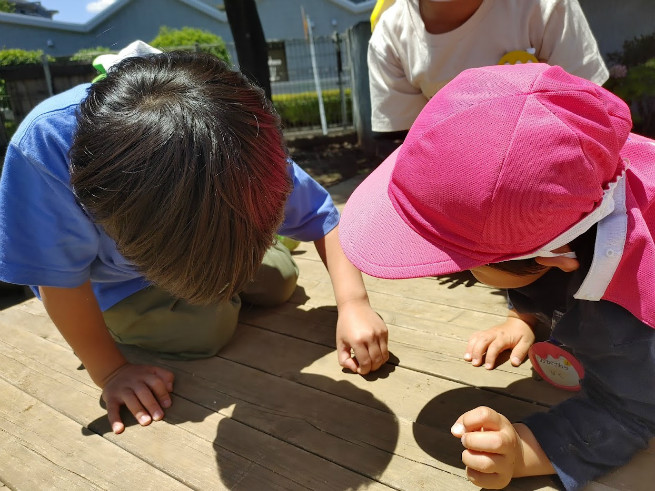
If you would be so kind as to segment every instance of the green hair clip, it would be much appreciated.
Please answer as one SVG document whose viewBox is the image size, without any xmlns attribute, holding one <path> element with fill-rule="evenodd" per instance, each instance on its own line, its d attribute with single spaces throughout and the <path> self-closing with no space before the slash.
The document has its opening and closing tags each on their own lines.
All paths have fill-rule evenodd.
<svg viewBox="0 0 655 491">
<path fill-rule="evenodd" d="M 105 54 L 97 57 L 93 60 L 92 65 L 99 74 L 91 81 L 94 83 L 107 77 L 107 68 L 112 65 L 115 61 L 117 55 L 111 54 Z"/>
</svg>

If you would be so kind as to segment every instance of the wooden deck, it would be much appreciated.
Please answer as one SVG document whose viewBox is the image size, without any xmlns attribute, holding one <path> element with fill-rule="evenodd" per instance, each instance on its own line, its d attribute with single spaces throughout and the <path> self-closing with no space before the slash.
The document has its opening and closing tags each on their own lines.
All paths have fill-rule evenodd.
<svg viewBox="0 0 655 491">
<path fill-rule="evenodd" d="M 505 304 L 500 292 L 477 284 L 471 286 L 464 276 L 395 281 L 365 278 L 373 305 L 389 325 L 392 360 L 375 375 L 364 377 L 341 371 L 334 350 L 335 307 L 329 279 L 312 245 L 302 244 L 295 257 L 302 271 L 298 288 L 291 302 L 274 310 L 244 310 L 236 337 L 218 357 L 194 362 L 171 362 L 134 349 L 126 351 L 131 359 L 164 365 L 176 373 L 173 403 L 164 420 L 142 428 L 129 416 L 127 430 L 119 436 L 111 433 L 99 392 L 48 318 L 40 302 L 33 299 L 0 312 L 0 485 L 12 489 L 222 489 L 255 490 L 283 489 L 340 490 L 358 489 L 437 490 L 473 490 L 460 461 L 461 445 L 448 431 L 459 414 L 481 404 L 488 405 L 515 419 L 563 400 L 568 394 L 531 379 L 528 363 L 516 369 L 507 363 L 492 371 L 472 367 L 461 359 L 469 334 L 503 320 Z M 655 481 L 655 444 L 625 467 L 590 485 L 589 489 L 651 490 Z M 557 489 L 552 477 L 515 479 L 509 490 Z M 330 190 L 341 204 L 356 182 L 352 180 Z"/>
</svg>

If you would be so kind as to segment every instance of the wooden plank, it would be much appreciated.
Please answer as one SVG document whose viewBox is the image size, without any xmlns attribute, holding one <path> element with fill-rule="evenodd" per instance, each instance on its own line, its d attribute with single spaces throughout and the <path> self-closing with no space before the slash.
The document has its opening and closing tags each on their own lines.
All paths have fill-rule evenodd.
<svg viewBox="0 0 655 491">
<path fill-rule="evenodd" d="M 376 450 L 386 448 L 388 453 L 399 447 L 405 459 L 392 461 L 384 472 L 383 478 L 393 477 L 394 481 L 385 483 L 394 486 L 406 480 L 401 477 L 405 474 L 417 474 L 416 470 L 407 468 L 409 462 L 427 463 L 463 477 L 460 460 L 461 446 L 442 425 L 436 430 L 401 418 L 398 437 L 388 436 L 394 427 L 396 416 L 388 415 L 381 421 L 378 413 L 383 405 L 376 402 L 368 390 L 355 390 L 350 380 L 331 380 L 334 375 L 343 375 L 334 360 L 330 359 L 331 377 L 304 375 L 302 383 L 316 386 L 325 393 L 327 385 L 333 384 L 340 387 L 340 398 L 349 392 L 360 394 L 358 402 L 377 409 L 370 415 L 367 411 L 360 419 L 355 416 L 364 410 L 358 405 L 350 406 L 328 400 L 321 394 L 316 394 L 304 387 L 300 389 L 287 389 L 278 380 L 262 379 L 262 373 L 258 370 L 253 373 L 251 382 L 237 366 L 214 359 L 195 362 L 174 363 L 163 360 L 149 360 L 161 364 L 168 364 L 177 374 L 176 392 L 213 409 L 220 410 L 234 404 L 241 408 L 236 417 L 247 425 L 260 428 L 265 432 L 277 435 L 288 432 L 287 421 L 277 422 L 268 413 L 258 414 L 264 407 L 277 414 L 290 414 L 294 421 L 307 419 L 306 411 L 312 414 L 311 427 L 321 429 L 320 436 L 335 434 L 357 439 L 359 460 L 366 462 L 365 474 L 374 476 L 379 472 L 380 462 L 391 457 Z M 347 467 L 352 452 L 350 443 L 337 441 L 331 435 L 327 443 L 303 441 L 317 438 L 304 428 L 289 443 L 300 446 L 308 445 L 309 450 Z M 314 358 L 312 344 L 302 347 L 293 347 L 271 350 L 273 359 L 284 359 L 280 352 L 291 354 L 311 353 L 310 358 Z M 268 340 L 247 340 L 233 343 L 253 347 L 257 359 L 257 351 L 268 351 L 271 347 Z M 421 471 L 432 479 L 444 479 L 431 468 L 431 472 Z M 421 477 L 406 484 L 419 487 L 423 481 Z M 220 381 L 214 375 L 208 380 L 201 380 L 207 374 L 220 374 Z M 334 447 L 328 455 L 322 454 L 322 447 Z M 298 414 L 297 403 L 306 409 Z M 296 362 L 299 368 L 304 367 L 304 361 Z M 220 409 L 215 406 L 221 402 L 220 396 L 224 401 Z M 495 396 L 491 395 L 484 400 L 488 403 Z M 327 348 L 318 346 L 323 355 Z M 297 401 L 289 407 L 288 399 Z M 225 394 L 229 394 L 232 399 L 225 400 Z M 455 487 L 461 486 L 461 482 L 455 481 Z M 393 476 L 388 467 L 393 467 Z M 354 380 L 365 380 L 356 376 Z M 373 443 L 374 449 L 367 449 Z"/>
<path fill-rule="evenodd" d="M 216 404 L 216 394 L 228 394 L 232 404 L 231 418 L 276 436 L 331 461 L 360 472 L 396 489 L 430 489 L 439 482 L 439 489 L 472 489 L 471 484 L 463 480 L 463 471 L 460 459 L 461 443 L 441 427 L 432 427 L 400 418 L 369 393 L 366 403 L 356 404 L 345 398 L 336 398 L 331 395 L 334 390 L 317 390 L 313 387 L 339 384 L 341 393 L 357 390 L 345 381 L 334 381 L 324 375 L 305 375 L 301 384 L 273 377 L 255 369 L 249 377 L 241 365 L 214 358 L 191 363 L 162 361 L 175 369 L 180 393 L 186 397 L 208 405 Z M 551 482 L 550 478 L 534 478 L 515 489 L 554 489 L 543 484 Z M 193 365 L 197 366 L 192 373 L 184 373 Z"/>
<path fill-rule="evenodd" d="M 330 348 L 311 344 L 289 336 L 280 336 L 267 330 L 248 326 L 240 326 L 233 341 L 218 355 L 223 358 L 336 395 L 351 400 L 387 411 L 394 407 L 393 413 L 399 418 L 410 421 L 418 421 L 419 415 L 437 396 L 444 401 L 444 406 L 439 410 L 438 427 L 448 435 L 450 427 L 461 413 L 476 406 L 475 401 L 491 406 L 507 415 L 511 419 L 519 419 L 537 410 L 546 410 L 546 407 L 508 397 L 498 393 L 460 384 L 454 381 L 407 369 L 401 366 L 387 366 L 378 373 L 363 377 L 341 370 L 334 353 Z M 465 403 L 470 397 L 470 402 L 463 406 L 447 403 L 448 398 Z M 458 393 L 467 393 L 468 397 L 457 397 Z M 373 400 L 370 393 L 374 389 L 376 395 Z M 267 346 L 265 351 L 260 346 Z"/>
<path fill-rule="evenodd" d="M 557 403 L 570 395 L 566 392 L 558 390 L 544 383 L 531 380 L 529 373 L 525 364 L 522 373 L 517 370 L 498 369 L 491 371 L 473 367 L 459 356 L 443 351 L 444 340 L 436 333 L 426 333 L 411 329 L 393 328 L 391 332 L 391 349 L 399 359 L 399 365 L 420 372 L 426 372 L 441 378 L 457 381 L 469 386 L 487 387 L 491 390 L 547 405 Z M 336 322 L 336 314 L 318 309 L 312 309 L 308 312 L 291 308 L 293 316 L 285 318 L 274 315 L 280 309 L 245 309 L 241 316 L 248 321 L 259 319 L 255 324 L 273 331 L 277 329 L 286 334 L 303 339 L 316 340 L 308 333 L 321 332 L 318 336 L 325 342 L 330 339 L 328 346 L 334 346 L 334 326 Z M 24 312 L 30 315 L 30 330 L 38 329 L 43 337 L 59 337 L 61 345 L 66 345 L 51 324 L 39 300 L 33 299 L 4 312 L 3 318 L 8 322 L 19 323 Z M 318 316 L 318 322 L 313 322 L 314 316 Z M 280 308 L 288 310 L 288 305 Z"/>
<path fill-rule="evenodd" d="M 636 454 L 629 463 L 622 467 L 611 472 L 597 481 L 591 483 L 584 489 L 587 491 L 605 491 L 609 489 L 615 490 L 636 491 L 652 491 L 655 481 L 655 467 L 653 464 L 655 461 L 655 438 L 650 443 L 648 450 Z"/>
<path fill-rule="evenodd" d="M 377 484 L 354 472 L 350 472 L 301 450 L 279 442 L 262 433 L 229 420 L 224 416 L 183 398 L 174 396 L 174 406 L 167 411 L 166 420 L 173 424 L 157 422 L 145 428 L 139 427 L 131 416 L 126 415 L 129 427 L 121 436 L 111 433 L 104 410 L 98 406 L 99 391 L 89 380 L 85 372 L 70 369 L 77 363 L 74 354 L 69 350 L 14 328 L 3 325 L 13 346 L 0 342 L 0 377 L 108 440 L 175 478 L 186 485 L 194 488 L 233 489 L 330 489 L 326 485 L 329 481 L 355 483 L 375 488 Z M 236 423 L 239 427 L 239 439 L 224 440 L 215 430 L 219 426 L 228 436 Z M 244 441 L 250 453 L 244 457 L 238 454 Z M 307 475 L 299 471 L 299 467 L 308 470 Z"/>
<path fill-rule="evenodd" d="M 37 400 L 0 379 L 0 452 L 3 456 L 0 460 L 0 475 L 5 483 L 15 489 L 136 489 L 189 489 L 176 480 L 93 433 L 86 431 L 78 424 Z M 148 480 L 143 482 L 141 476 L 148 474 Z"/>
<path fill-rule="evenodd" d="M 172 368 L 176 374 L 176 394 L 187 400 L 197 402 L 207 413 L 217 411 L 223 416 L 265 433 L 343 467 L 389 486 L 404 489 L 420 489 L 428 482 L 442 481 L 444 489 L 471 489 L 463 477 L 462 469 L 443 464 L 421 450 L 414 439 L 411 422 L 397 420 L 391 413 L 326 394 L 320 391 L 218 358 L 188 362 L 175 362 L 150 358 L 148 354 L 131 349 L 131 354 L 142 353 L 141 360 L 151 361 Z M 39 338 L 33 339 L 11 326 L 2 327 L 8 330 L 8 336 L 25 358 L 34 357 L 28 364 L 32 369 L 37 362 L 53 366 L 62 365 L 65 360 L 53 357 L 47 345 L 52 344 Z M 456 440 L 446 433 L 426 428 L 425 434 L 433 434 L 431 438 L 451 446 L 454 461 L 461 451 Z M 159 430 L 167 425 L 156 424 L 146 430 Z M 167 463 L 168 473 L 174 472 L 173 464 Z M 150 437 L 151 431 L 139 431 Z M 173 407 L 180 403 L 177 397 Z M 165 419 L 169 421 L 170 408 Z M 0 312 L 0 327 L 3 318 Z M 63 352 L 67 348 L 57 347 Z"/>
<path fill-rule="evenodd" d="M 506 312 L 506 301 L 503 291 L 478 283 L 470 287 L 462 285 L 453 288 L 449 279 L 459 275 L 392 280 L 376 278 L 364 274 L 364 280 L 369 292 L 386 294 L 393 297 L 415 299 L 426 301 L 448 308 L 454 308 L 469 309 L 503 316 Z M 305 281 L 330 281 L 312 244 L 303 243 L 293 256 L 300 268 L 300 280 L 303 285 Z"/>
<path fill-rule="evenodd" d="M 380 385 L 380 381 L 385 379 L 378 379 L 375 385 L 371 384 L 367 387 L 372 392 L 374 393 L 375 397 L 379 397 L 379 394 L 390 391 L 389 387 L 384 387 L 378 391 L 378 386 Z M 428 437 L 427 440 L 431 440 L 434 444 L 434 446 L 433 450 L 437 456 L 438 455 L 446 460 L 443 456 L 443 452 L 439 453 L 440 438 L 434 438 Z M 329 369 L 325 368 L 320 368 L 319 366 L 311 365 L 310 367 L 313 371 L 315 368 L 316 375 L 319 373 L 327 373 L 332 379 L 333 375 L 329 370 L 332 370 L 332 368 Z M 629 472 L 638 476 L 640 475 L 641 467 L 636 467 L 636 472 L 635 472 L 631 465 L 630 465 L 616 472 L 620 473 L 628 469 L 633 469 L 633 470 Z M 38 302 L 30 304 L 30 308 L 31 308 L 36 312 L 43 316 L 42 308 Z M 334 366 L 333 363 L 337 363 L 333 359 L 328 361 L 327 357 L 325 360 L 320 363 L 326 363 L 326 368 L 329 361 L 329 363 L 330 367 Z M 55 330 L 50 335 L 46 334 L 45 337 L 49 337 L 54 340 L 58 335 Z M 259 352 L 265 352 L 268 347 L 264 344 L 263 346 L 266 346 L 264 349 L 261 344 L 259 344 L 260 347 Z M 526 481 L 522 479 L 514 482 L 518 485 Z M 388 375 L 391 377 L 397 377 L 398 372 Z M 439 411 L 441 408 L 439 410 L 431 411 L 439 417 Z M 453 464 L 452 465 L 456 467 L 457 463 L 455 462 L 455 458 L 452 459 Z M 47 322 L 43 322 L 42 328 L 45 329 Z M 390 407 L 395 412 L 401 412 L 396 410 L 396 407 Z M 203 390 L 207 390 L 206 388 L 200 387 L 198 390 L 202 391 Z M 438 406 L 436 405 L 432 408 L 438 407 L 442 404 L 441 400 Z M 279 355 L 278 351 L 274 351 L 275 355 Z M 49 329 L 53 330 L 54 328 L 50 325 Z M 467 396 L 461 399 L 468 399 L 468 394 Z M 652 454 L 652 445 L 650 450 L 651 456 Z M 400 489 L 412 489 L 407 487 L 406 487 Z M 38 318 L 39 316 L 33 313 L 34 316 Z M 416 393 L 420 393 L 420 390 L 416 390 Z M 534 484 L 531 484 L 532 488 L 534 489 Z M 26 305 L 20 306 L 24 308 L 27 306 Z M 26 346 L 26 349 L 30 349 L 29 346 Z M 622 489 L 620 486 L 615 489 Z M 0 314 L 0 318 L 3 318 L 2 314 Z M 342 382 L 339 380 L 337 380 L 337 383 Z M 421 389 L 420 387 L 416 387 L 416 389 Z M 413 437 L 418 438 L 416 434 Z M 631 489 L 640 489 L 638 487 Z M 290 350 L 294 352 L 297 350 L 293 349 L 294 350 Z M 211 395 L 211 391 L 207 394 Z M 466 487 L 462 489 L 470 489 Z M 529 478 L 527 481 L 532 481 Z M 202 369 L 203 373 L 206 371 Z M 25 324 L 24 320 L 22 324 Z M 30 324 L 34 324 L 31 321 Z M 0 368 L 2 365 L 0 362 Z M 361 377 L 355 377 L 359 379 Z M 180 380 L 178 377 L 178 383 Z M 465 401 L 468 403 L 471 401 Z M 294 361 L 290 363 L 295 363 Z M 421 472 L 420 470 L 416 472 Z M 257 342 L 261 343 L 261 341 Z M 213 373 L 217 373 L 216 371 Z M 650 457 L 652 460 L 652 456 Z M 177 405 L 177 399 L 176 402 Z M 168 420 L 168 414 L 167 417 Z"/>
<path fill-rule="evenodd" d="M 505 363 L 492 371 L 473 366 L 462 359 L 467 342 L 449 334 L 454 329 L 451 324 L 405 317 L 401 314 L 394 314 L 393 321 L 401 320 L 405 325 L 394 324 L 385 318 L 390 329 L 390 348 L 399 366 L 455 381 L 471 386 L 479 386 L 546 405 L 553 405 L 570 396 L 567 392 L 559 390 L 545 383 L 532 380 L 529 362 L 517 368 Z M 304 290 L 311 299 L 300 305 L 287 304 L 276 309 L 244 309 L 241 316 L 242 322 L 334 348 L 336 311 L 324 308 L 331 298 L 331 293 L 324 293 L 319 284 Z"/>
</svg>

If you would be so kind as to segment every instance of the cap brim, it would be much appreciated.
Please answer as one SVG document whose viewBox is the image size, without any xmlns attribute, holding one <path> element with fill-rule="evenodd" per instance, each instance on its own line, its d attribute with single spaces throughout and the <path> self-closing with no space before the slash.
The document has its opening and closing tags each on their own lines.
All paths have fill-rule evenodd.
<svg viewBox="0 0 655 491">
<path fill-rule="evenodd" d="M 394 207 L 389 196 L 388 187 L 400 148 L 394 152 L 359 185 L 348 200 L 343 211 L 339 227 L 339 235 L 342 247 L 346 255 L 353 264 L 364 273 L 381 278 L 397 279 L 433 276 L 457 272 L 480 265 L 479 261 L 462 256 L 435 245 L 421 236 L 403 221 Z"/>
</svg>

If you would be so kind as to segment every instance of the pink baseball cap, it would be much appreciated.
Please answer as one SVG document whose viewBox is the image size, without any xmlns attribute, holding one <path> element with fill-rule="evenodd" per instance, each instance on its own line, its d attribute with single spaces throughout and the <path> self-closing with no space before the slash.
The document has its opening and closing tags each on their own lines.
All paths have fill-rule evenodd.
<svg viewBox="0 0 655 491">
<path fill-rule="evenodd" d="M 624 171 L 625 165 L 619 155 L 632 125 L 628 107 L 621 99 L 591 82 L 569 74 L 559 67 L 542 64 L 519 64 L 470 69 L 462 72 L 432 98 L 419 115 L 402 145 L 383 162 L 353 193 L 343 210 L 339 232 L 343 250 L 354 265 L 367 274 L 383 278 L 409 278 L 446 274 L 496 262 L 537 255 L 545 245 L 553 246 L 559 237 L 568 241 L 582 233 L 605 215 L 602 204 L 612 185 Z M 587 228 L 575 227 L 581 221 Z"/>
</svg>

